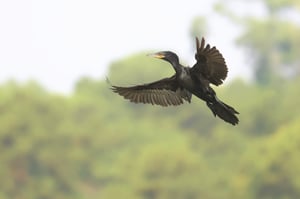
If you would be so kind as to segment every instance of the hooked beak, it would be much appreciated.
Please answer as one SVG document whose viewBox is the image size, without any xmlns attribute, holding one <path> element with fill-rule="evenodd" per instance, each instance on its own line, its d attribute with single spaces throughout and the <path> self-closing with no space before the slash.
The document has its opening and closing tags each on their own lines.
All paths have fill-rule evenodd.
<svg viewBox="0 0 300 199">
<path fill-rule="evenodd" d="M 165 55 L 163 53 L 159 52 L 158 53 L 148 54 L 148 56 L 154 57 L 160 59 L 161 59 L 165 58 Z"/>
</svg>

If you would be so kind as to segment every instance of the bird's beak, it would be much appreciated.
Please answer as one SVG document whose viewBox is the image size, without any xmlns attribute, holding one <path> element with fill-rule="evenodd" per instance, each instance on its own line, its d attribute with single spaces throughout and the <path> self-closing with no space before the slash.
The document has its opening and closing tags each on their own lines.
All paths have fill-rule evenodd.
<svg viewBox="0 0 300 199">
<path fill-rule="evenodd" d="M 149 56 L 161 59 L 165 58 L 165 55 L 159 52 L 158 53 L 148 54 L 148 56 Z"/>
</svg>

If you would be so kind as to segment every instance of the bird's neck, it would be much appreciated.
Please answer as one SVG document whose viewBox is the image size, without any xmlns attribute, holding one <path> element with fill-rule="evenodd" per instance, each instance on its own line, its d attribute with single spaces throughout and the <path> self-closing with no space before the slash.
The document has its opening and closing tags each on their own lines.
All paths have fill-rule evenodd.
<svg viewBox="0 0 300 199">
<path fill-rule="evenodd" d="M 170 62 L 176 72 L 177 73 L 181 73 L 183 69 L 183 68 L 179 63 L 179 61 L 174 60 Z"/>
</svg>

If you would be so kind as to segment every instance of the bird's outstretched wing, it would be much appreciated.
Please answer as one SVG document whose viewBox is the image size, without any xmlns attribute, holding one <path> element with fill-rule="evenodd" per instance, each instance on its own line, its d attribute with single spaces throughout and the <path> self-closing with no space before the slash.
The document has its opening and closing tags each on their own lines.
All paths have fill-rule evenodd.
<svg viewBox="0 0 300 199">
<path fill-rule="evenodd" d="M 205 41 L 203 37 L 200 44 L 198 39 L 196 36 L 196 45 L 197 51 L 195 55 L 195 59 L 197 60 L 196 64 L 191 69 L 194 74 L 198 75 L 202 74 L 200 75 L 205 78 L 211 83 L 218 86 L 218 85 L 222 84 L 226 77 L 228 72 L 226 64 L 224 59 L 222 55 L 216 47 L 211 48 L 209 44 L 208 43 L 205 47 Z"/>
<path fill-rule="evenodd" d="M 169 78 L 165 78 L 155 82 L 147 84 L 134 86 L 130 87 L 126 87 L 112 86 L 112 90 L 132 102 L 139 103 L 149 103 L 163 106 L 167 106 L 174 105 L 174 106 L 179 105 L 183 103 L 183 99 L 190 102 L 191 98 L 191 93 L 186 90 L 179 87 L 176 81 L 175 76 Z"/>
</svg>

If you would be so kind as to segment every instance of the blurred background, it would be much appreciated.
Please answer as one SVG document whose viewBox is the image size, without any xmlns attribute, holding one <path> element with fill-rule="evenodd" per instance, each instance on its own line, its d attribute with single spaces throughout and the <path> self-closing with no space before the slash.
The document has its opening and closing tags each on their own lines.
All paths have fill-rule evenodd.
<svg viewBox="0 0 300 199">
<path fill-rule="evenodd" d="M 203 1 L 189 0 L 178 2 L 169 0 L 163 1 L 112 0 L 107 2 L 93 0 L 83 1 L 59 0 L 45 1 L 29 0 L 0 1 L 0 198 L 21 199 L 36 198 L 41 199 L 128 198 L 162 199 L 166 198 L 209 199 L 241 198 L 246 199 L 300 199 L 300 87 L 300 2 L 295 0 L 219 0 Z M 177 53 L 183 65 L 194 65 L 195 36 L 205 37 L 208 43 L 218 48 L 225 58 L 229 69 L 229 76 L 224 85 L 215 88 L 220 98 L 240 111 L 240 125 L 232 126 L 213 116 L 203 101 L 194 97 L 191 104 L 165 108 L 148 105 L 132 104 L 112 92 L 105 80 L 106 75 L 116 85 L 131 85 L 153 81 L 174 74 L 172 67 L 165 62 L 145 56 L 149 52 L 171 50 Z"/>
</svg>

